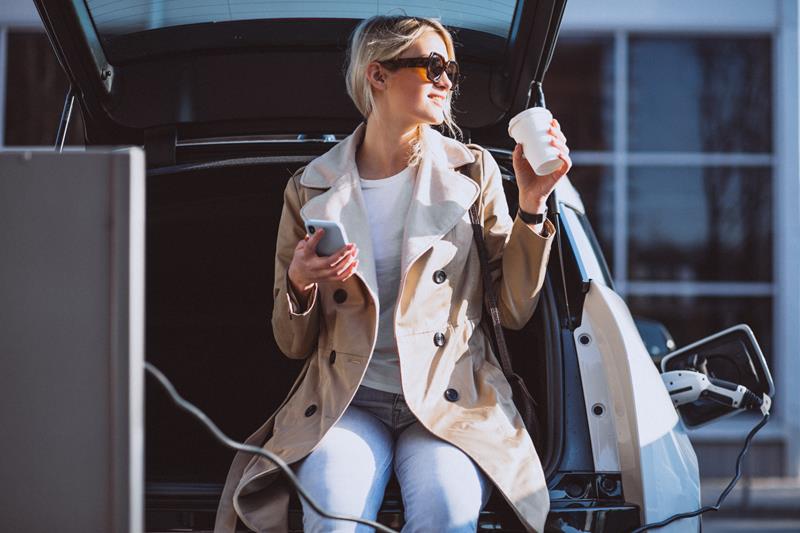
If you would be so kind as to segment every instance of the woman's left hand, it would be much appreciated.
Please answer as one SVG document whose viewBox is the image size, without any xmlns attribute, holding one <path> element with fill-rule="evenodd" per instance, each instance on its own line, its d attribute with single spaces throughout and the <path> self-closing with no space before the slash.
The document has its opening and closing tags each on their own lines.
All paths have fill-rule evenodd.
<svg viewBox="0 0 800 533">
<path fill-rule="evenodd" d="M 572 168 L 572 162 L 568 155 L 570 151 L 566 144 L 566 138 L 561 131 L 558 121 L 553 119 L 549 133 L 553 137 L 550 144 L 558 148 L 560 152 L 558 156 L 563 162 L 562 166 L 551 174 L 540 176 L 536 174 L 528 161 L 523 156 L 522 145 L 518 143 L 513 152 L 513 165 L 519 192 L 519 205 L 522 210 L 531 213 L 539 213 L 543 211 L 548 197 L 555 187 L 558 180 Z"/>
</svg>

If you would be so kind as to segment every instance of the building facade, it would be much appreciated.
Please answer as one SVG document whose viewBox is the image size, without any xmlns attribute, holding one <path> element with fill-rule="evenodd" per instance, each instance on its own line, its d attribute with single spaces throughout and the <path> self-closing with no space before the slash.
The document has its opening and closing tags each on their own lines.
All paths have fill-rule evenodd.
<svg viewBox="0 0 800 533">
<path fill-rule="evenodd" d="M 548 103 L 568 139 L 574 164 L 570 177 L 582 196 L 620 292 L 635 315 L 665 323 L 679 347 L 742 321 L 753 328 L 772 370 L 777 392 L 772 420 L 758 435 L 753 446 L 753 475 L 800 477 L 800 392 L 793 386 L 800 373 L 800 119 L 798 70 L 800 65 L 800 15 L 796 0 L 569 0 L 558 45 L 544 85 Z M 30 0 L 2 0 L 0 19 L 0 146 L 53 145 L 67 85 Z M 729 476 L 744 438 L 756 420 L 740 415 L 691 432 L 705 476 Z M 83 136 L 79 113 L 74 113 L 66 145 L 81 145 Z"/>
</svg>

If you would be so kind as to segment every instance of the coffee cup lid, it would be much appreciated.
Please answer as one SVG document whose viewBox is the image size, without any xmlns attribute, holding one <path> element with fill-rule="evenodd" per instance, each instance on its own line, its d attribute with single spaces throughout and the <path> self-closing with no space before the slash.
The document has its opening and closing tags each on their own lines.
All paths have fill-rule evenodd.
<svg viewBox="0 0 800 533">
<path fill-rule="evenodd" d="M 524 110 L 519 113 L 510 120 L 508 127 L 509 135 L 511 135 L 511 131 L 516 123 L 524 116 L 528 114 L 534 113 L 541 112 L 541 110 L 549 112 L 546 108 L 540 107 L 532 107 Z"/>
</svg>

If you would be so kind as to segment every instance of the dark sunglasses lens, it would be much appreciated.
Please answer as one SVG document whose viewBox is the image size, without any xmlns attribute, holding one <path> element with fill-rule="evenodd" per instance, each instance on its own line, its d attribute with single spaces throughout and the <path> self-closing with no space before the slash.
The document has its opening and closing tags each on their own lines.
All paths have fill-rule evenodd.
<svg viewBox="0 0 800 533">
<path fill-rule="evenodd" d="M 433 81 L 438 81 L 438 80 L 445 68 L 445 64 L 443 58 L 440 56 L 435 54 L 430 57 L 428 65 L 429 78 Z"/>
<path fill-rule="evenodd" d="M 459 79 L 459 69 L 457 64 L 451 62 L 447 67 L 446 71 L 447 75 L 454 87 L 457 86 Z"/>
</svg>

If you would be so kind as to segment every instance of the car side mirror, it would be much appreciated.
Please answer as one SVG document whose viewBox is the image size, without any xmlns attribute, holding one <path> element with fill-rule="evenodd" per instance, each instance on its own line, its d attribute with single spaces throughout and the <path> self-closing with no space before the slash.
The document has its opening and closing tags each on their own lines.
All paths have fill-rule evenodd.
<svg viewBox="0 0 800 533">
<path fill-rule="evenodd" d="M 659 368 L 663 357 L 676 349 L 676 344 L 672 336 L 664 325 L 657 321 L 637 316 L 633 316 L 634 320 L 636 326 L 648 352 L 656 366 Z"/>
<path fill-rule="evenodd" d="M 676 371 L 692 371 L 704 374 L 710 383 L 716 383 L 727 389 L 738 386 L 743 386 L 760 398 L 764 393 L 771 397 L 774 395 L 774 384 L 762 352 L 750 327 L 745 324 L 739 324 L 700 340 L 666 355 L 661 361 L 661 373 Z M 691 428 L 698 427 L 715 420 L 741 412 L 742 409 L 724 404 L 711 398 L 701 396 L 697 400 L 677 406 L 678 411 L 686 426 Z M 679 389 L 671 391 L 671 395 L 685 392 Z"/>
</svg>

